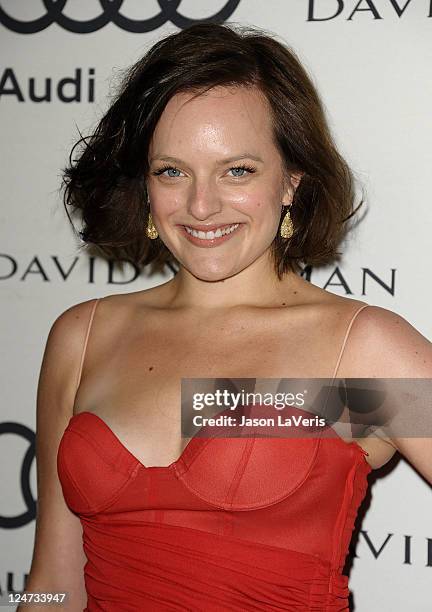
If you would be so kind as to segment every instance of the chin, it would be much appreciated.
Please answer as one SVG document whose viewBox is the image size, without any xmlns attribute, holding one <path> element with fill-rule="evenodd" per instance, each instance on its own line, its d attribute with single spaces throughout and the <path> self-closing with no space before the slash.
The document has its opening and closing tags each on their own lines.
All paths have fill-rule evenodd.
<svg viewBox="0 0 432 612">
<path fill-rule="evenodd" d="M 200 280 L 207 281 L 211 281 L 215 282 L 224 280 L 240 272 L 240 269 L 233 269 L 232 267 L 228 268 L 216 266 L 215 267 L 209 266 L 202 266 L 186 265 L 185 267 L 189 272 L 191 274 Z"/>
</svg>

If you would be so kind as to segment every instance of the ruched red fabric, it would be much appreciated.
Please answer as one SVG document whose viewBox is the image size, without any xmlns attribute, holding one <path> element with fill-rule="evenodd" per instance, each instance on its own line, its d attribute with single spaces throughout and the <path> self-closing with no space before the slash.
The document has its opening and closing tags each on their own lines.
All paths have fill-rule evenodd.
<svg viewBox="0 0 432 612">
<path fill-rule="evenodd" d="M 336 612 L 348 611 L 348 578 L 342 573 L 359 506 L 366 494 L 371 467 L 365 457 L 368 453 L 356 442 L 348 443 L 337 436 L 306 438 L 243 438 L 193 437 L 179 459 L 166 467 L 146 467 L 133 455 L 100 417 L 90 412 L 81 412 L 72 417 L 60 442 L 57 458 L 58 472 L 66 503 L 82 522 L 84 550 L 88 560 L 83 571 L 88 598 L 85 612 L 188 611 L 197 612 L 274 610 Z"/>
</svg>

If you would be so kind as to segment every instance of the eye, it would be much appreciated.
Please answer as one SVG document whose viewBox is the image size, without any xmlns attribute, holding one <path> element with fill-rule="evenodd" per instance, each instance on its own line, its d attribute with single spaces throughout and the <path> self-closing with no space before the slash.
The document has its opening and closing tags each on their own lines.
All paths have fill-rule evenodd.
<svg viewBox="0 0 432 612">
<path fill-rule="evenodd" d="M 164 166 L 159 169 L 154 171 L 152 174 L 158 176 L 163 174 L 167 171 L 171 171 L 171 170 L 178 173 L 182 171 L 172 166 Z M 172 175 L 174 174 L 169 174 L 165 176 L 167 176 L 170 178 L 176 178 L 180 176 L 178 174 Z"/>
<path fill-rule="evenodd" d="M 233 176 L 237 178 L 242 178 L 246 176 L 245 171 L 250 174 L 254 173 L 256 170 L 254 167 L 246 165 L 241 165 L 234 167 L 230 168 L 230 171 L 241 171 L 240 175 L 235 173 Z"/>
</svg>

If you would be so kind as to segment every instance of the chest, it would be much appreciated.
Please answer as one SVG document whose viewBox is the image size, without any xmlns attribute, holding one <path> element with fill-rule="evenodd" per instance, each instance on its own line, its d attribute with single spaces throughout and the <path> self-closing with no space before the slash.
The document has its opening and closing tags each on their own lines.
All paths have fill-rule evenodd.
<svg viewBox="0 0 432 612">
<path fill-rule="evenodd" d="M 81 384 L 75 402 L 76 412 L 89 411 L 99 415 L 110 427 L 116 436 L 146 465 L 168 464 L 180 455 L 189 440 L 181 437 L 181 419 L 182 379 L 207 378 L 230 379 L 332 377 L 340 343 L 334 341 L 335 331 L 331 321 L 317 325 L 317 321 L 289 322 L 277 314 L 255 320 L 251 316 L 229 321 L 165 321 L 160 317 L 140 325 L 140 334 L 134 328 L 124 329 L 98 345 L 90 346 Z M 199 390 L 199 381 L 192 387 Z"/>
</svg>

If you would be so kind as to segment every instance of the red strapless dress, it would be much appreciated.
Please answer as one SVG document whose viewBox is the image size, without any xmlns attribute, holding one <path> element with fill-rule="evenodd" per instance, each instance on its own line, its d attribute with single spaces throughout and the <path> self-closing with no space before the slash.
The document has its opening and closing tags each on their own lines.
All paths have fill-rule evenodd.
<svg viewBox="0 0 432 612">
<path fill-rule="evenodd" d="M 84 571 L 88 599 L 85 611 L 133 612 L 170 611 L 238 612 L 272 610 L 336 612 L 348 610 L 348 579 L 342 572 L 358 509 L 366 493 L 371 467 L 365 458 L 366 452 L 356 442 L 348 443 L 337 436 L 293 439 L 193 437 L 179 459 L 166 467 L 147 467 L 137 460 L 102 419 L 90 412 L 82 412 L 72 417 L 60 442 L 58 453 L 58 472 L 66 503 L 82 522 L 84 551 L 88 559 Z"/>
</svg>

